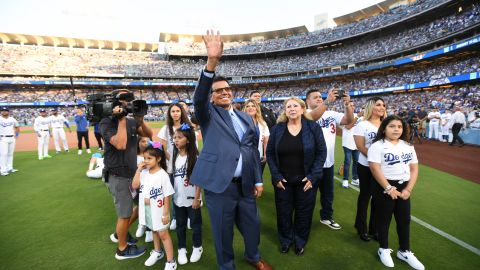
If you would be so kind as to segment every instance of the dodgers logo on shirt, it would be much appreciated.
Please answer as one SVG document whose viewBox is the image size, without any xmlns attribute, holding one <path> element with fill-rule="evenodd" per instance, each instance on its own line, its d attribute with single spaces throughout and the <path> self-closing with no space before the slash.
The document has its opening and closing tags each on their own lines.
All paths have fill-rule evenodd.
<svg viewBox="0 0 480 270">
<path fill-rule="evenodd" d="M 163 187 L 157 188 L 152 187 L 150 191 L 150 198 L 153 199 L 158 199 L 156 198 L 160 196 L 163 195 Z"/>
<path fill-rule="evenodd" d="M 384 156 L 384 160 L 387 165 L 391 165 L 389 166 L 402 162 L 399 159 L 400 157 L 391 153 L 386 153 Z"/>
<path fill-rule="evenodd" d="M 0 126 L 5 127 L 11 126 L 15 123 L 11 122 L 2 122 L 1 121 Z"/>
<path fill-rule="evenodd" d="M 329 128 L 330 126 L 330 124 L 335 122 L 335 118 L 331 117 L 326 117 L 328 118 L 321 118 L 319 121 L 319 125 L 323 128 Z"/>
<path fill-rule="evenodd" d="M 373 140 L 376 136 L 378 134 L 375 132 L 371 132 L 367 134 L 368 138 Z"/>
<path fill-rule="evenodd" d="M 174 175 L 174 177 L 179 177 L 184 178 L 186 174 L 186 167 L 184 164 L 183 166 L 175 170 Z"/>
<path fill-rule="evenodd" d="M 411 153 L 404 153 L 402 152 L 401 158 L 402 158 L 404 163 L 406 164 L 410 161 L 412 160 L 413 153 L 409 152 Z"/>
</svg>

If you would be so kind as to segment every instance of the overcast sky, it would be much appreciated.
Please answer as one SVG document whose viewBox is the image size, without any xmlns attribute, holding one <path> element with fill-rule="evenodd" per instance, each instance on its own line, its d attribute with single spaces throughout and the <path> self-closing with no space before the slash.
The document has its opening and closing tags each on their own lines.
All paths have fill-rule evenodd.
<svg viewBox="0 0 480 270">
<path fill-rule="evenodd" d="M 233 34 L 259 32 L 286 28 L 304 25 L 311 31 L 313 30 L 313 15 L 328 12 L 331 18 L 337 17 L 382 1 L 376 0 L 296 0 L 292 1 L 258 0 L 205 0 L 201 1 L 185 0 L 173 0 L 169 1 L 153 0 L 83 0 L 79 1 L 69 0 L 0 0 L 0 32 L 99 39 L 133 41 L 154 42 L 158 41 L 159 33 L 164 32 L 200 34 L 209 28 L 219 29 L 223 34 Z"/>
</svg>

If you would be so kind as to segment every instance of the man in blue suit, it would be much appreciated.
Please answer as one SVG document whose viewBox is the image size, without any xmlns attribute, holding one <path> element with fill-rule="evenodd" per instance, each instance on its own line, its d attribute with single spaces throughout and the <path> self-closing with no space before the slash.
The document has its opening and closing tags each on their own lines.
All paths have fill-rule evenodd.
<svg viewBox="0 0 480 270">
<path fill-rule="evenodd" d="M 261 259 L 258 247 L 260 240 L 260 223 L 255 199 L 261 196 L 263 189 L 259 153 L 257 149 L 258 137 L 252 118 L 245 113 L 232 109 L 233 94 L 227 80 L 222 77 L 215 77 L 215 69 L 223 53 L 223 43 L 219 33 L 215 34 L 211 31 L 207 31 L 207 35 L 203 37 L 207 50 L 208 59 L 206 67 L 201 73 L 194 95 L 193 103 L 195 110 L 195 115 L 200 125 L 203 138 L 203 149 L 198 159 L 190 179 L 191 183 L 202 187 L 205 192 L 206 204 L 210 215 L 216 251 L 217 263 L 221 269 L 235 269 L 233 247 L 234 223 L 243 236 L 245 245 L 245 259 L 257 269 L 273 269 L 270 265 Z"/>
</svg>

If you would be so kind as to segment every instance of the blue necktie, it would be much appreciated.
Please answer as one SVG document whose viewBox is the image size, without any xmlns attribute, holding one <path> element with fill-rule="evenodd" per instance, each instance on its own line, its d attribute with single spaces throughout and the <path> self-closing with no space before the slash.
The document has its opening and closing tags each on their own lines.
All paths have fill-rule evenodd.
<svg viewBox="0 0 480 270">
<path fill-rule="evenodd" d="M 239 139 L 241 141 L 245 132 L 244 131 L 241 124 L 240 120 L 237 116 L 232 110 L 230 113 L 233 125 Z"/>
</svg>

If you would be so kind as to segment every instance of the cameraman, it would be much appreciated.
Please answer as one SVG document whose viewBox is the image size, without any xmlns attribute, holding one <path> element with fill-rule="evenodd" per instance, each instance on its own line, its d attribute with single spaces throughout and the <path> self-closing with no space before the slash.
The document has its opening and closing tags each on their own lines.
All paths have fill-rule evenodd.
<svg viewBox="0 0 480 270">
<path fill-rule="evenodd" d="M 103 118 L 100 122 L 100 132 L 105 141 L 104 161 L 105 167 L 104 176 L 114 200 L 117 216 L 116 233 L 118 241 L 118 246 L 115 257 L 119 260 L 134 258 L 141 256 L 145 252 L 145 248 L 127 244 L 127 237 L 133 206 L 131 183 L 137 167 L 137 135 L 152 138 L 152 130 L 146 125 L 142 116 L 127 117 L 127 108 L 133 99 L 133 94 L 127 90 L 122 89 L 111 92 L 114 100 L 120 104 L 114 107 L 112 111 L 112 116 Z"/>
</svg>

